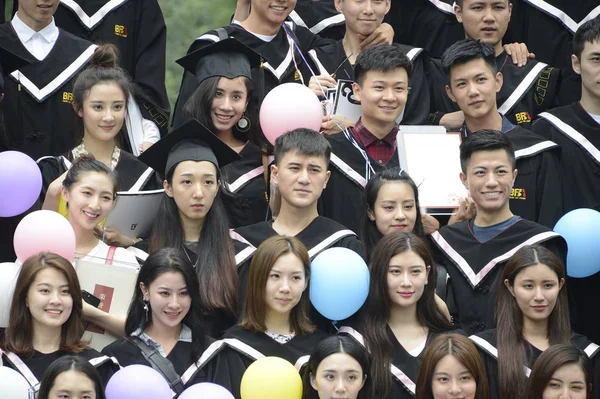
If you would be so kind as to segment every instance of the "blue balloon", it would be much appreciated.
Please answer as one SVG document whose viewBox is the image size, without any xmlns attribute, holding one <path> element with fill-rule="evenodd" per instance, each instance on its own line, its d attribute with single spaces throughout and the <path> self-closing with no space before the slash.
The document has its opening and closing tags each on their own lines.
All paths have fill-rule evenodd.
<svg viewBox="0 0 600 399">
<path fill-rule="evenodd" d="M 557 223 L 554 228 L 554 231 L 562 235 L 567 242 L 568 246 L 567 261 L 567 274 L 571 277 L 580 278 L 590 276 L 600 271 L 600 212 L 590 209 L 583 208 L 571 211 L 564 215 Z"/>
<path fill-rule="evenodd" d="M 356 313 L 364 303 L 368 296 L 370 279 L 368 267 L 362 257 L 352 250 L 345 248 L 331 248 L 322 252 L 314 258 L 311 264 L 310 289 L 310 299 L 313 305 L 322 315 L 331 320 L 336 321 L 345 319 Z"/>
</svg>

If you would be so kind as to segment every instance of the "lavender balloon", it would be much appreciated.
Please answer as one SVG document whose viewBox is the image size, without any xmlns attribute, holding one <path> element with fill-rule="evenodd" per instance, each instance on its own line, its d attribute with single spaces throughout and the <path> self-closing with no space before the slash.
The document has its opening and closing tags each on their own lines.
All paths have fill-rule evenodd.
<svg viewBox="0 0 600 399">
<path fill-rule="evenodd" d="M 179 399 L 234 399 L 234 396 L 225 388 L 219 385 L 211 383 L 200 383 L 191 386 L 184 391 L 179 397 Z"/>
<path fill-rule="evenodd" d="M 168 383 L 160 373 L 150 367 L 142 365 L 130 365 L 116 372 L 110 379 L 106 387 L 106 399 L 131 399 L 135 398 L 154 399 L 172 399 L 172 394 L 170 389 Z"/>
<path fill-rule="evenodd" d="M 34 160 L 25 154 L 17 151 L 6 151 L 0 153 L 0 217 L 10 217 L 18 215 L 28 210 L 35 203 L 41 192 L 42 186 L 42 178 L 40 170 L 38 166 Z"/>
</svg>

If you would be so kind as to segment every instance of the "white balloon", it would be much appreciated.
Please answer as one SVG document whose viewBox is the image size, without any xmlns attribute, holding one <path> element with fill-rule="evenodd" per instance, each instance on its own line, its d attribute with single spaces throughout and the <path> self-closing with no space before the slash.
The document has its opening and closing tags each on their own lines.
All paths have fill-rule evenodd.
<svg viewBox="0 0 600 399">
<path fill-rule="evenodd" d="M 4 328 L 8 327 L 10 308 L 18 275 L 20 270 L 21 265 L 16 264 L 12 262 L 6 262 L 4 263 L 0 263 L 0 328 Z M 0 392 L 2 392 L 1 388 Z"/>
<path fill-rule="evenodd" d="M 2 398 L 19 399 L 28 399 L 29 384 L 21 374 L 14 370 L 7 367 L 0 367 L 0 393 Z"/>
</svg>

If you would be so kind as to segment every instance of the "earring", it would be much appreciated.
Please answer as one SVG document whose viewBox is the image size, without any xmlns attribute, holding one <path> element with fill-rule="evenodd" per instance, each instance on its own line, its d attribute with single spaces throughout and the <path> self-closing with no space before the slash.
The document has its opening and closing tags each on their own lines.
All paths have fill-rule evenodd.
<svg viewBox="0 0 600 399">
<path fill-rule="evenodd" d="M 143 301 L 144 305 L 143 308 L 145 312 L 145 321 L 148 322 L 148 318 L 149 302 L 146 297 L 145 299 L 144 297 Z"/>
<path fill-rule="evenodd" d="M 240 132 L 245 132 L 249 130 L 251 124 L 249 119 L 244 115 L 243 115 L 237 123 L 237 127 Z"/>
</svg>

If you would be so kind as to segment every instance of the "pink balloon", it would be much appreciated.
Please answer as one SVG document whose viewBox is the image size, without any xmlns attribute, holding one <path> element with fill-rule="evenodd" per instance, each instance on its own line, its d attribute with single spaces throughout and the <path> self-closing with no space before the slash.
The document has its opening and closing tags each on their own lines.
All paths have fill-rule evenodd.
<svg viewBox="0 0 600 399">
<path fill-rule="evenodd" d="M 23 218 L 16 228 L 13 241 L 15 253 L 20 261 L 23 262 L 31 256 L 44 252 L 50 252 L 55 253 L 69 260 L 73 258 L 76 246 L 75 234 L 73 228 L 65 217 L 56 212 L 47 210 L 40 210 L 29 214 Z"/>
<path fill-rule="evenodd" d="M 264 99 L 260 111 L 260 122 L 262 130 L 266 138 L 273 144 L 277 138 L 285 133 L 298 128 L 308 128 L 319 132 L 324 114 L 322 105 L 318 98 L 310 89 L 303 85 L 298 83 L 285 83 L 276 87 L 269 92 Z"/>
</svg>

